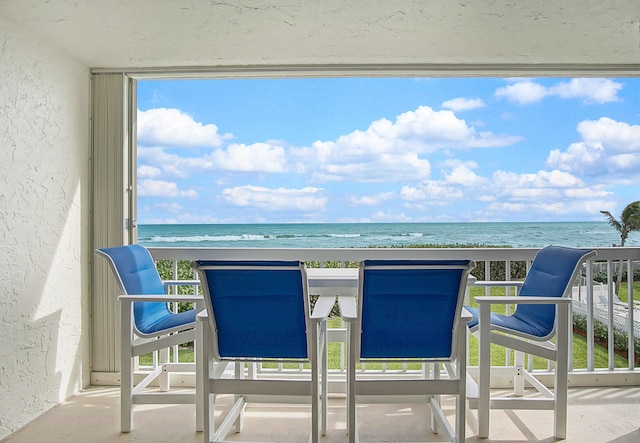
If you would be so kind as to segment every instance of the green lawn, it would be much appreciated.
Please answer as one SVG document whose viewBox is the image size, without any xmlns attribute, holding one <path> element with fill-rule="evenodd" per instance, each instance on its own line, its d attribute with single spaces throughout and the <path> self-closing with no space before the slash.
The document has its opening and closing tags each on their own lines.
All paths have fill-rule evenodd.
<svg viewBox="0 0 640 443">
<path fill-rule="evenodd" d="M 622 282 L 618 296 L 622 302 L 628 302 L 628 286 L 626 282 Z M 633 287 L 633 299 L 640 302 L 640 282 L 634 282 Z"/>
<path fill-rule="evenodd" d="M 587 367 L 587 344 L 586 339 L 574 333 L 573 340 L 573 369 L 583 369 Z M 341 367 L 341 352 L 343 361 L 347 360 L 344 354 L 345 347 L 339 343 L 329 343 L 328 356 L 330 369 L 337 369 Z M 608 354 L 606 348 L 596 345 L 594 351 L 595 368 L 608 368 Z M 505 356 L 504 349 L 498 346 L 492 345 L 492 366 L 499 366 L 505 365 Z M 469 336 L 469 366 L 477 366 L 477 339 L 473 336 Z M 192 362 L 194 358 L 193 348 L 189 347 L 179 348 L 179 360 L 185 362 Z M 615 355 L 615 368 L 626 368 L 628 364 L 626 359 L 620 356 Z M 534 368 L 539 369 L 546 368 L 546 361 L 536 357 L 534 360 Z M 336 328 L 340 327 L 340 318 L 330 318 L 328 325 L 329 328 Z M 140 357 L 140 365 L 150 365 L 152 361 L 150 354 Z M 390 369 L 400 369 L 400 364 L 390 364 L 386 366 Z M 371 369 L 378 369 L 380 365 L 369 364 L 367 367 Z M 419 365 L 410 365 L 410 369 L 418 369 Z M 287 365 L 293 367 L 297 367 L 294 365 Z"/>
<path fill-rule="evenodd" d="M 573 368 L 578 369 L 587 368 L 587 345 L 586 338 L 576 334 L 573 334 Z M 607 349 L 598 345 L 594 345 L 594 364 L 596 368 L 608 368 L 608 354 Z M 499 366 L 505 364 L 505 354 L 503 348 L 492 344 L 492 366 Z M 469 365 L 473 366 L 477 365 L 477 341 L 475 337 L 471 336 L 469 340 Z M 485 288 L 479 287 L 470 287 L 471 306 L 478 306 L 473 301 L 475 296 L 485 295 Z M 616 368 L 621 367 L 627 367 L 628 364 L 627 359 L 617 355 L 614 358 L 614 364 Z M 534 367 L 539 369 L 546 368 L 547 362 L 543 359 L 534 357 Z M 490 295 L 505 295 L 505 289 L 496 287 L 490 289 Z M 495 312 L 504 313 L 504 307 L 500 305 L 494 305 Z M 639 293 L 634 288 L 634 298 Z"/>
</svg>

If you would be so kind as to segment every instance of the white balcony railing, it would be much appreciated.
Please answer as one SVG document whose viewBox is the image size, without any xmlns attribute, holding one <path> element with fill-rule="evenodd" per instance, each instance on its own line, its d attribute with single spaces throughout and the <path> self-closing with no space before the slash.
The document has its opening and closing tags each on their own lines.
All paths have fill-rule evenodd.
<svg viewBox="0 0 640 443">
<path fill-rule="evenodd" d="M 640 383 L 640 368 L 635 364 L 636 344 L 639 335 L 640 313 L 638 302 L 634 302 L 634 284 L 640 280 L 634 273 L 640 269 L 640 247 L 619 248 L 595 248 L 598 254 L 585 265 L 582 277 L 576 284 L 574 290 L 574 314 L 586 331 L 586 362 L 579 365 L 572 364 L 574 359 L 570 358 L 570 386 L 628 385 Z M 479 270 L 489 279 L 496 266 L 503 268 L 508 280 L 513 269 L 525 265 L 527 270 L 538 249 L 486 248 L 429 248 L 425 249 L 401 248 L 288 249 L 191 248 L 150 248 L 155 260 L 172 260 L 173 279 L 177 279 L 178 261 L 183 260 L 209 259 L 300 260 L 307 262 L 309 267 L 342 267 L 357 266 L 357 262 L 364 259 L 410 259 L 414 258 L 451 259 L 471 259 L 477 262 Z M 627 302 L 622 302 L 614 294 L 615 281 L 620 264 L 628 276 L 626 283 Z M 339 363 L 330 368 L 336 386 L 340 385 L 345 367 L 345 361 L 342 357 Z M 335 325 L 329 332 L 330 340 L 341 346 L 344 339 L 344 331 L 341 325 Z M 389 370 L 410 372 L 417 369 L 405 365 L 399 368 L 376 367 L 375 371 L 385 371 Z M 282 367 L 258 369 L 268 371 L 291 371 Z M 616 350 L 616 346 L 626 352 L 626 361 L 619 356 L 620 349 Z M 537 369 L 543 378 L 550 368 Z M 491 290 L 476 288 L 472 291 Z M 505 362 L 511 357 L 506 353 Z M 472 375 L 476 368 L 470 367 Z M 474 356 L 470 355 L 470 361 L 474 361 Z M 534 369 L 530 358 L 530 369 Z M 602 341 L 606 335 L 604 347 Z M 338 387 L 332 390 L 343 390 Z"/>
</svg>

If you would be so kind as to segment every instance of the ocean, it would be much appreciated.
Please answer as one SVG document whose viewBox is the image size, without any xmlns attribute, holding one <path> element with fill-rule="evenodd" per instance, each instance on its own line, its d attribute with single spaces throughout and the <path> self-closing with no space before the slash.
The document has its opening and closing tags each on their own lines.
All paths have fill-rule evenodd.
<svg viewBox="0 0 640 443">
<path fill-rule="evenodd" d="M 472 244 L 480 246 L 543 247 L 551 244 L 576 247 L 609 247 L 620 242 L 619 233 L 606 222 L 514 222 L 510 223 L 336 223 L 308 224 L 201 224 L 139 225 L 138 242 L 146 247 L 182 247 L 259 248 L 330 248 L 415 245 L 461 245 Z M 632 232 L 626 242 L 626 246 L 640 246 L 640 234 Z"/>
</svg>

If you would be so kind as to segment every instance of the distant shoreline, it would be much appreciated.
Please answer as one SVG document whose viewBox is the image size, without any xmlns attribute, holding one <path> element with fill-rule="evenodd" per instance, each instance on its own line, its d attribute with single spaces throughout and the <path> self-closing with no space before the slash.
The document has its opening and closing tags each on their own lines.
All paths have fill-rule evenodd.
<svg viewBox="0 0 640 443">
<path fill-rule="evenodd" d="M 414 247 L 418 245 L 432 245 L 436 247 L 453 247 L 450 245 L 502 245 L 516 248 L 543 247 L 552 244 L 577 247 L 609 247 L 620 242 L 618 232 L 605 221 L 592 222 L 503 222 L 443 223 L 284 223 L 222 224 L 144 224 L 138 226 L 138 242 L 149 247 L 183 247 L 262 248 L 332 248 L 355 247 Z M 627 246 L 640 246 L 640 235 L 631 234 L 627 242 Z"/>
</svg>

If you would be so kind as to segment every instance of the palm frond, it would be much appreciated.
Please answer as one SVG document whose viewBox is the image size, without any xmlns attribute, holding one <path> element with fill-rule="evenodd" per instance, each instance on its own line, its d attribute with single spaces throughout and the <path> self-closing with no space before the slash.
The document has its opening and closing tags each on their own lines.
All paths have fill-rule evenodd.
<svg viewBox="0 0 640 443">
<path fill-rule="evenodd" d="M 600 211 L 608 220 L 609 224 L 615 228 L 618 231 L 622 233 L 623 229 L 623 227 L 621 223 L 608 211 Z"/>
</svg>

